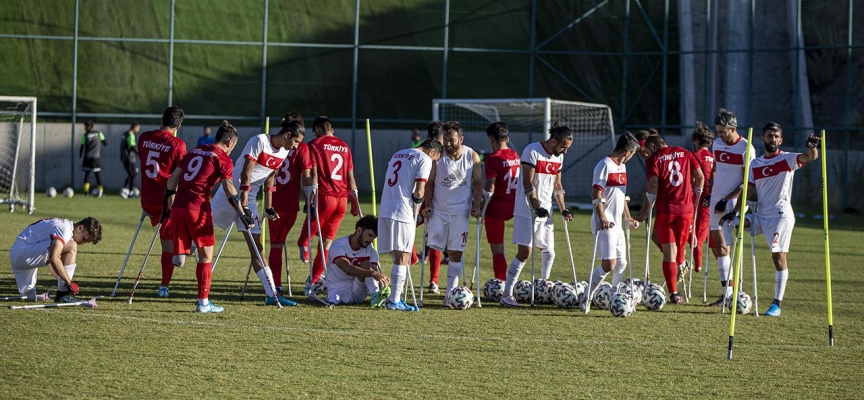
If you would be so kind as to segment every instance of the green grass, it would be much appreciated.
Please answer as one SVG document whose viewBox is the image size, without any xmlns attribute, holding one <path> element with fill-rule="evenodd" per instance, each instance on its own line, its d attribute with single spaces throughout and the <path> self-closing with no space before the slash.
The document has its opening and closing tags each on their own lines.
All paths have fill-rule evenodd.
<svg viewBox="0 0 864 400">
<path fill-rule="evenodd" d="M 701 304 L 701 276 L 692 303 L 653 312 L 641 309 L 625 320 L 596 309 L 588 315 L 547 306 L 512 310 L 488 303 L 462 312 L 442 309 L 440 295 L 427 296 L 426 307 L 415 315 L 351 306 L 326 309 L 299 298 L 300 307 L 281 310 L 263 306 L 261 289 L 254 275 L 246 301 L 238 300 L 248 261 L 240 235 L 233 234 L 215 273 L 212 299 L 227 308 L 223 315 L 194 315 L 195 280 L 192 267 L 176 270 L 170 299 L 156 299 L 159 272 L 158 257 L 150 259 L 133 305 L 124 303 L 153 231 L 143 228 L 116 298 L 101 298 L 99 309 L 1 310 L 0 380 L 4 398 L 102 397 L 165 398 L 209 397 L 422 398 L 648 397 L 719 398 L 858 398 L 861 390 L 864 341 L 864 295 L 858 290 L 864 274 L 857 263 L 861 258 L 861 217 L 839 220 L 831 236 L 836 347 L 827 347 L 824 269 L 821 226 L 808 221 L 795 230 L 789 260 L 791 272 L 782 318 L 738 316 L 734 360 L 726 360 L 729 317 Z M 37 218 L 60 216 L 74 220 L 92 214 L 104 223 L 103 243 L 81 248 L 76 276 L 84 296 L 109 295 L 139 216 L 138 202 L 113 196 L 101 198 L 37 198 L 37 215 L 0 213 L 0 292 L 10 296 L 16 292 L 7 254 L 16 233 Z M 570 227 L 579 278 L 586 276 L 590 257 L 589 216 L 580 213 Z M 762 238 L 757 241 L 760 311 L 766 309 L 773 294 L 773 269 Z M 569 264 L 563 235 L 558 234 L 553 278 L 570 280 Z M 643 273 L 645 229 L 633 233 L 633 254 L 637 276 Z M 301 292 L 307 266 L 298 263 L 295 247 L 289 245 L 295 294 Z M 491 260 L 485 242 L 481 249 L 484 281 L 491 276 Z M 714 262 L 710 263 L 710 299 L 719 295 Z M 47 270 L 39 274 L 39 290 L 56 287 Z M 651 263 L 656 277 L 660 275 L 660 253 L 652 248 Z M 340 233 L 347 234 L 354 219 L 347 217 Z M 419 284 L 420 267 L 411 269 L 415 284 Z M 745 290 L 751 292 L 748 262 Z M 473 260 L 473 239 L 467 256 Z M 288 237 L 293 243 L 298 227 Z"/>
</svg>

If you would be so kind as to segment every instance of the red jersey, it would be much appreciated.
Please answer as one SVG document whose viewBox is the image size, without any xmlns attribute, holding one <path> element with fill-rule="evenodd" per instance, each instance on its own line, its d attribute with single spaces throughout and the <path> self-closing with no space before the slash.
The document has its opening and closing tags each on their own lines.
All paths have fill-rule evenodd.
<svg viewBox="0 0 864 400">
<path fill-rule="evenodd" d="M 692 215 L 694 202 L 691 181 L 691 172 L 701 167 L 691 152 L 676 146 L 670 146 L 661 149 L 650 156 L 646 161 L 647 173 L 647 178 L 658 177 L 658 186 L 656 204 L 658 214 Z"/>
<path fill-rule="evenodd" d="M 308 144 L 314 160 L 313 162 L 316 166 L 319 189 L 318 193 L 325 196 L 342 197 L 346 197 L 348 193 L 347 171 L 353 171 L 353 161 L 351 151 L 345 142 L 334 136 L 322 136 L 313 140 Z"/>
<path fill-rule="evenodd" d="M 211 144 L 195 147 L 183 158 L 180 167 L 182 171 L 174 202 L 172 207 L 195 210 L 211 211 L 210 194 L 214 186 L 223 179 L 231 179 L 233 171 L 233 161 L 224 150 Z"/>
<path fill-rule="evenodd" d="M 155 130 L 140 134 L 138 141 L 138 153 L 142 170 L 141 179 L 141 206 L 155 206 L 162 207 L 167 180 L 175 169 L 179 167 L 181 161 L 187 150 L 185 142 L 173 135 L 169 130 Z"/>
<path fill-rule="evenodd" d="M 281 167 L 277 170 L 275 178 L 275 186 L 276 190 L 273 194 L 272 201 L 273 207 L 279 212 L 299 212 L 299 204 L 301 184 L 301 175 L 303 170 L 315 168 L 308 144 L 300 142 L 296 149 L 289 150 L 288 155 L 285 159 Z"/>
<path fill-rule="evenodd" d="M 491 198 L 511 204 L 515 203 L 515 198 L 518 179 L 521 172 L 521 165 L 520 156 L 514 149 L 500 149 L 485 157 L 484 164 L 485 179 L 494 179 L 494 191 Z"/>
<path fill-rule="evenodd" d="M 699 164 L 705 179 L 702 196 L 700 200 L 710 197 L 711 189 L 711 176 L 714 166 L 714 158 L 712 152 L 705 148 L 693 152 L 693 154 Z"/>
</svg>

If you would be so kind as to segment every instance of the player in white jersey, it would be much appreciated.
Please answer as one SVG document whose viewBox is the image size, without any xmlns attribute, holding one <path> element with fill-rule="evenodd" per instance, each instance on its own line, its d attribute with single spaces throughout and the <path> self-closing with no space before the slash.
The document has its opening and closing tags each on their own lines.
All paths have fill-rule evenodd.
<svg viewBox="0 0 864 400">
<path fill-rule="evenodd" d="M 458 282 L 464 268 L 462 257 L 466 246 L 470 221 L 469 216 L 480 217 L 481 203 L 482 174 L 479 155 L 471 148 L 462 144 L 464 140 L 462 128 L 459 122 L 451 121 L 444 124 L 443 146 L 445 154 L 437 160 L 429 178 L 433 183 L 426 192 L 423 216 L 428 219 L 428 246 L 439 251 L 447 251 L 449 262 L 447 272 L 447 288 L 444 301 L 444 307 L 450 307 L 449 294 L 451 290 L 459 286 Z"/>
<path fill-rule="evenodd" d="M 417 212 L 416 207 L 424 201 L 426 186 L 433 163 L 439 159 L 443 151 L 442 143 L 432 140 L 427 140 L 417 147 L 398 151 L 389 159 L 379 212 L 378 227 L 379 253 L 391 253 L 394 264 L 391 271 L 392 289 L 386 305 L 387 309 L 405 311 L 417 311 L 416 307 L 406 304 L 400 297 L 406 279 L 408 266 L 415 238 Z"/>
<path fill-rule="evenodd" d="M 727 281 L 728 273 L 732 263 L 729 245 L 732 240 L 732 229 L 727 223 L 721 227 L 720 220 L 722 216 L 735 210 L 737 202 L 743 188 L 744 170 L 744 157 L 749 145 L 751 162 L 755 157 L 755 152 L 747 140 L 737 133 L 737 117 L 730 111 L 721 108 L 715 118 L 714 123 L 717 135 L 721 140 L 715 140 L 712 147 L 715 164 L 714 169 L 714 177 L 711 189 L 709 208 L 713 210 L 709 222 L 710 236 L 709 244 L 716 259 L 721 286 L 724 290 L 724 295 L 710 306 L 719 307 L 732 292 L 732 285 Z"/>
<path fill-rule="evenodd" d="M 246 238 L 253 267 L 263 286 L 266 295 L 265 304 L 276 305 L 277 301 L 283 305 L 296 306 L 296 303 L 277 294 L 272 273 L 265 258 L 263 266 L 255 254 L 254 248 L 257 247 L 259 252 L 263 251 L 261 240 L 261 220 L 258 214 L 256 199 L 259 189 L 264 188 L 264 208 L 268 218 L 275 220 L 279 218 L 277 212 L 271 205 L 275 173 L 279 168 L 291 149 L 295 149 L 303 139 L 306 131 L 299 122 L 287 122 L 279 132 L 272 135 L 260 134 L 249 139 L 234 167 L 232 178 L 232 183 L 238 188 L 239 204 L 233 204 L 224 196 L 215 196 L 212 203 L 213 224 L 226 230 L 237 217 L 235 209 L 240 207 L 245 217 L 236 225 L 240 232 L 251 231 L 253 242 Z"/>
<path fill-rule="evenodd" d="M 78 247 L 90 243 L 96 244 L 101 240 L 102 232 L 101 224 L 94 217 L 88 217 L 76 223 L 66 219 L 52 218 L 43 219 L 27 226 L 16 238 L 9 251 L 10 263 L 19 293 L 29 301 L 37 301 L 36 286 L 38 269 L 47 265 L 52 274 L 57 277 L 57 290 L 55 301 L 74 302 L 79 290 L 78 284 L 73 281 Z"/>
<path fill-rule="evenodd" d="M 597 238 L 597 255 L 602 264 L 593 271 L 591 293 L 603 281 L 610 271 L 614 271 L 611 285 L 616 286 L 620 283 L 627 264 L 625 236 L 622 223 L 622 215 L 630 229 L 637 229 L 640 223 L 631 217 L 629 209 L 625 201 L 627 184 L 626 162 L 641 149 L 638 141 L 629 131 L 620 136 L 611 154 L 599 161 L 594 170 L 592 190 L 592 202 L 594 209 L 591 222 L 593 236 Z"/>
<path fill-rule="evenodd" d="M 776 317 L 781 314 L 781 305 L 788 277 L 787 255 L 795 220 L 794 214 L 790 203 L 794 174 L 797 169 L 818 158 L 818 145 L 820 138 L 811 133 L 806 142 L 807 151 L 803 153 L 792 153 L 781 151 L 779 146 L 783 143 L 782 130 L 779 124 L 772 122 L 764 126 L 761 138 L 765 150 L 764 154 L 753 161 L 748 177 L 748 181 L 751 190 L 748 195 L 753 193 L 752 188 L 759 195 L 755 215 L 750 217 L 751 221 L 745 223 L 745 228 L 752 223 L 754 235 L 764 234 L 775 266 L 775 295 L 774 300 L 765 315 Z"/>
<path fill-rule="evenodd" d="M 505 290 L 500 301 L 501 306 L 519 307 L 513 295 L 513 288 L 527 260 L 530 256 L 536 238 L 536 245 L 541 251 L 541 278 L 548 280 L 555 255 L 553 222 L 550 213 L 554 197 L 564 218 L 571 222 L 573 214 L 565 206 L 563 189 L 560 170 L 563 162 L 563 156 L 572 144 L 572 130 L 555 122 L 549 131 L 550 135 L 548 140 L 532 143 L 525 147 L 521 156 L 522 172 L 518 181 L 524 191 L 516 195 L 514 212 L 513 241 L 518 247 L 517 253 L 508 268 Z"/>
<path fill-rule="evenodd" d="M 355 224 L 355 232 L 350 235 L 337 239 L 332 243 L 328 256 L 328 273 L 325 282 L 329 304 L 358 304 L 364 302 L 369 294 L 372 294 L 371 307 L 380 307 L 389 292 L 389 278 L 378 271 L 378 253 L 371 244 L 377 236 L 378 226 L 378 219 L 374 216 L 368 215 L 359 219 Z"/>
</svg>

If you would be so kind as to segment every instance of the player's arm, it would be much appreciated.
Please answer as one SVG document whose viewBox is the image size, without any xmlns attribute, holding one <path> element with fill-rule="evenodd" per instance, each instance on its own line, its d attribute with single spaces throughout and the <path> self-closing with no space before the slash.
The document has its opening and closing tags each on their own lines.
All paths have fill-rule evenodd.
<svg viewBox="0 0 864 400">
<path fill-rule="evenodd" d="M 77 294 L 77 285 L 73 285 L 72 281 L 66 272 L 61 257 L 64 246 L 65 246 L 62 240 L 53 238 L 48 249 L 48 260 L 47 264 L 52 274 L 53 275 L 59 278 L 71 288 L 73 288 L 73 294 Z"/>
<path fill-rule="evenodd" d="M 377 271 L 368 260 L 363 262 L 360 266 L 356 266 L 350 263 L 348 259 L 344 257 L 339 257 L 334 260 L 334 263 L 347 275 L 364 279 L 368 277 L 372 277 L 384 286 L 388 286 L 390 282 L 389 277 Z"/>
<path fill-rule="evenodd" d="M 637 216 L 635 220 L 643 221 L 647 220 L 649 211 L 653 208 L 656 198 L 659 185 L 659 180 L 657 176 L 652 176 L 648 181 L 644 198 L 640 212 Z"/>
<path fill-rule="evenodd" d="M 480 217 L 482 213 L 483 201 L 484 199 L 483 194 L 483 183 L 480 157 L 475 151 L 473 154 L 472 183 L 472 189 L 473 195 L 471 211 L 471 215 L 476 218 Z"/>
<path fill-rule="evenodd" d="M 603 198 L 603 190 L 596 185 L 592 189 L 591 197 L 592 201 L 592 205 L 596 208 L 598 219 L 600 223 L 601 230 L 606 230 L 610 226 L 609 222 L 606 218 L 605 211 L 605 201 Z"/>
<path fill-rule="evenodd" d="M 107 146 L 107 143 L 106 138 L 102 132 L 99 133 L 100 137 L 100 140 L 103 146 Z"/>
<path fill-rule="evenodd" d="M 523 179 L 522 180 L 523 190 L 527 197 L 530 207 L 535 210 L 541 206 L 538 199 L 536 190 L 533 183 L 535 175 L 535 166 L 523 161 L 521 166 Z"/>
<path fill-rule="evenodd" d="M 179 180 L 182 173 L 182 168 L 176 168 L 171 175 L 166 183 L 166 188 L 164 197 L 163 202 L 163 206 L 162 221 L 170 217 L 171 206 L 173 203 L 174 197 L 179 184 Z"/>
<path fill-rule="evenodd" d="M 279 219 L 278 214 L 275 209 L 272 205 L 272 194 L 276 191 L 275 182 L 275 177 L 278 170 L 274 170 L 268 177 L 265 181 L 263 185 L 264 193 L 264 210 L 267 217 L 271 220 L 275 220 Z"/>
<path fill-rule="evenodd" d="M 83 157 L 86 141 L 86 132 L 85 135 L 82 136 L 81 142 L 79 148 L 79 158 Z"/>
<path fill-rule="evenodd" d="M 432 162 L 429 177 L 427 182 L 433 182 L 433 184 L 427 187 L 426 182 L 419 181 L 415 181 L 414 193 L 413 196 L 417 199 L 423 199 L 423 208 L 422 215 L 425 219 L 430 217 L 432 210 L 432 202 L 434 194 L 434 184 L 436 173 L 436 162 Z M 418 189 L 422 190 L 418 193 Z"/>
<path fill-rule="evenodd" d="M 805 144 L 807 148 L 805 152 L 798 155 L 797 158 L 797 162 L 799 163 L 799 167 L 805 164 L 815 160 L 818 158 L 818 150 L 819 142 L 821 138 L 812 133 L 811 133 L 807 140 Z"/>
<path fill-rule="evenodd" d="M 245 224 L 249 230 L 250 229 L 255 226 L 255 222 L 252 216 L 251 210 L 246 206 L 241 204 L 241 193 L 238 193 L 230 178 L 224 178 L 220 181 L 223 191 L 228 199 L 229 203 L 238 215 L 240 218 L 241 223 Z"/>
<path fill-rule="evenodd" d="M 349 202 L 351 207 L 350 211 L 352 216 L 359 217 L 361 213 L 356 182 L 352 169 L 347 171 L 348 185 L 348 192 Z"/>
<path fill-rule="evenodd" d="M 248 206 L 248 193 L 250 188 L 251 180 L 251 175 L 254 168 L 257 163 L 247 157 L 244 162 L 244 165 L 240 177 L 240 186 L 239 190 L 240 198 L 240 205 L 244 207 Z"/>
<path fill-rule="evenodd" d="M 698 161 L 692 155 L 689 157 L 691 166 L 691 183 L 695 196 L 694 200 L 694 204 L 699 204 L 699 201 L 702 195 L 705 182 L 705 177 L 700 165 Z"/>
</svg>

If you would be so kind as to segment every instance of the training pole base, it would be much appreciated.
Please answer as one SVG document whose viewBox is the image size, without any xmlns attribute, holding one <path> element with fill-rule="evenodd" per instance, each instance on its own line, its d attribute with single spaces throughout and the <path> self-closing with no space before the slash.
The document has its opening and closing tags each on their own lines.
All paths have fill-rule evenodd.
<svg viewBox="0 0 864 400">
<path fill-rule="evenodd" d="M 731 360 L 733 357 L 733 347 L 734 337 L 730 335 L 729 340 L 727 356 L 727 359 Z"/>
<path fill-rule="evenodd" d="M 833 325 L 832 325 L 828 327 L 829 335 L 829 346 L 833 347 L 835 342 L 834 339 L 834 332 Z"/>
</svg>

